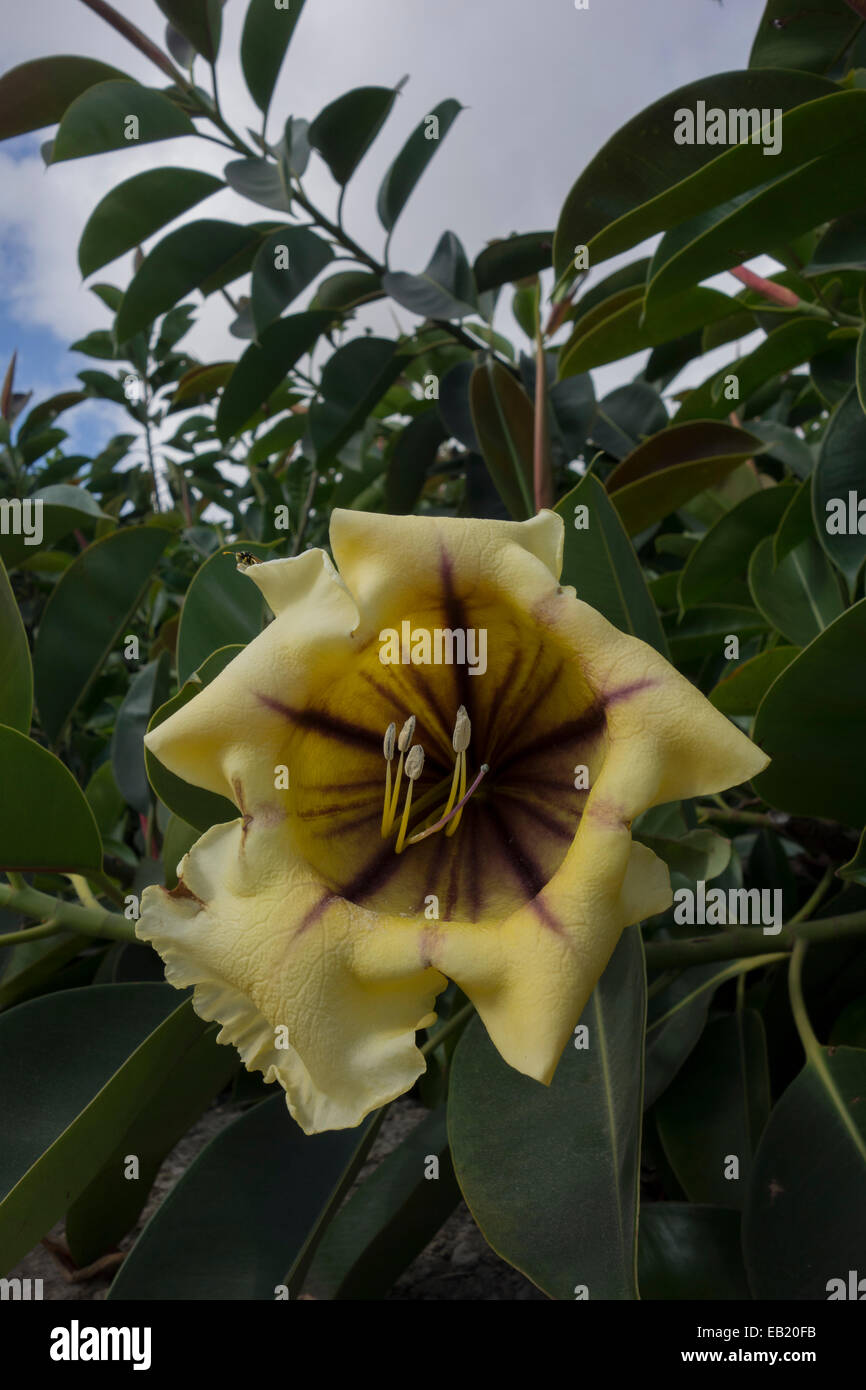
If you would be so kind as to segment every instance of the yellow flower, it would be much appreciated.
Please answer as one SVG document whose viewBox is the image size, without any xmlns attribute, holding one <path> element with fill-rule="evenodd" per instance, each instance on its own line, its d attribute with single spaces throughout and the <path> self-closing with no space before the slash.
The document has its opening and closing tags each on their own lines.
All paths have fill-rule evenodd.
<svg viewBox="0 0 866 1390">
<path fill-rule="evenodd" d="M 560 583 L 563 522 L 550 511 L 522 523 L 333 512 L 330 535 L 337 569 L 321 549 L 248 567 L 276 618 L 204 691 L 146 737 L 149 750 L 177 776 L 234 800 L 241 818 L 208 830 L 181 863 L 177 889 L 147 888 L 137 933 L 159 950 L 173 985 L 194 988 L 194 1007 L 203 1018 L 221 1022 L 220 1041 L 234 1044 L 247 1066 L 284 1086 L 290 1111 L 307 1132 L 354 1126 L 370 1111 L 408 1090 L 426 1067 L 414 1034 L 435 1022 L 434 999 L 453 979 L 474 1003 L 496 1048 L 508 1064 L 546 1084 L 624 927 L 668 907 L 672 900 L 667 867 L 629 834 L 633 818 L 652 805 L 727 789 L 764 768 L 767 758 L 654 650 L 617 630 Z M 453 633 L 469 638 L 463 654 Z"/>
</svg>

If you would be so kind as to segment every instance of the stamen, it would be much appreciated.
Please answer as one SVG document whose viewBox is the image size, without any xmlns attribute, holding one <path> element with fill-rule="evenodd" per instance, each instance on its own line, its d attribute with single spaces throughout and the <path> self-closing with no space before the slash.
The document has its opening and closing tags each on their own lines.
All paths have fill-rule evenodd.
<svg viewBox="0 0 866 1390">
<path fill-rule="evenodd" d="M 471 724 L 465 708 L 462 704 L 458 709 L 452 740 L 453 748 L 456 754 L 464 753 L 469 745 L 471 734 Z"/>
<path fill-rule="evenodd" d="M 405 842 L 408 844 L 416 844 L 439 830 L 454 818 L 459 818 L 463 808 L 475 791 L 483 778 L 489 770 L 489 765 L 482 764 L 478 774 L 468 791 L 464 794 L 453 811 L 444 814 L 440 820 L 423 831 L 412 836 Z"/>
<path fill-rule="evenodd" d="M 395 846 L 395 851 L 400 854 L 404 846 L 415 780 L 421 775 L 424 763 L 424 750 L 418 745 L 414 745 L 409 750 L 405 763 L 405 769 L 409 784 L 398 836 Z"/>
<path fill-rule="evenodd" d="M 391 814 L 391 761 L 394 755 L 396 736 L 396 725 L 393 721 L 388 727 L 385 734 L 383 744 L 383 751 L 386 761 L 386 777 L 384 801 L 381 826 L 381 833 L 384 838 L 390 831 L 393 818 Z"/>
<path fill-rule="evenodd" d="M 462 815 L 462 805 L 466 796 L 467 770 L 466 751 L 458 753 L 459 775 L 459 806 L 455 808 L 453 819 L 446 830 L 446 837 L 451 837 L 457 831 Z"/>
<path fill-rule="evenodd" d="M 416 726 L 416 717 L 412 714 L 405 722 L 397 739 L 397 746 L 400 751 L 393 793 L 388 816 L 388 825 L 386 829 L 390 830 L 396 814 L 404 766 L 404 760 L 406 752 L 410 745 Z"/>
</svg>

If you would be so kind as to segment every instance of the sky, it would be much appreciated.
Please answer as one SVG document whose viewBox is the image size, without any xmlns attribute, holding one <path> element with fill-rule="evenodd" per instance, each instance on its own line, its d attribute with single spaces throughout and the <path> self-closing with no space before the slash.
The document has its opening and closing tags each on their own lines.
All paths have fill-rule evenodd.
<svg viewBox="0 0 866 1390">
<path fill-rule="evenodd" d="M 412 129 L 442 99 L 453 96 L 465 106 L 399 220 L 390 248 L 393 269 L 422 270 L 443 230 L 455 231 L 472 260 L 490 238 L 555 227 L 568 190 L 602 144 L 629 118 L 671 89 L 713 73 L 745 67 L 764 0 L 592 0 L 585 10 L 568 0 L 307 0 L 275 91 L 269 137 L 276 140 L 288 114 L 312 118 L 333 99 L 356 86 L 406 84 L 382 133 L 353 177 L 345 200 L 344 223 L 355 239 L 379 258 L 384 236 L 374 208 L 381 178 Z M 45 167 L 38 148 L 53 133 L 48 130 L 0 143 L 0 365 L 19 350 L 17 389 L 34 389 L 34 400 L 77 385 L 75 372 L 107 365 L 69 351 L 70 342 L 108 324 L 107 310 L 81 280 L 76 257 L 78 239 L 94 206 L 115 184 L 139 171 L 171 164 L 221 173 L 230 152 L 187 137 Z M 165 85 L 158 70 L 78 0 L 30 0 L 4 14 L 4 69 L 47 54 L 85 54 L 113 64 L 147 85 Z M 222 106 L 236 130 L 261 124 L 236 60 L 246 0 L 227 0 L 219 73 Z M 218 294 L 203 303 L 196 326 L 181 346 L 204 361 L 237 356 L 244 345 L 228 334 L 229 308 Z M 96 402 L 81 406 L 64 418 L 72 447 L 96 451 L 112 434 L 130 427 L 121 409 Z M 204 216 L 256 222 L 268 212 L 226 189 L 180 220 Z M 116 0 L 117 9 L 160 43 L 165 19 L 154 0 Z M 314 156 L 304 183 L 314 202 L 333 212 L 337 190 L 324 164 Z M 378 332 L 408 329 L 417 320 L 401 308 L 374 306 L 366 313 Z M 633 377 L 640 358 L 594 372 L 598 394 Z M 132 270 L 128 256 L 90 278 L 126 287 Z M 711 354 L 691 379 L 702 379 L 718 355 Z M 726 275 L 711 282 L 733 291 L 739 287 Z M 620 263 L 610 260 L 588 284 Z M 207 73 L 200 63 L 196 75 L 203 84 Z"/>
</svg>

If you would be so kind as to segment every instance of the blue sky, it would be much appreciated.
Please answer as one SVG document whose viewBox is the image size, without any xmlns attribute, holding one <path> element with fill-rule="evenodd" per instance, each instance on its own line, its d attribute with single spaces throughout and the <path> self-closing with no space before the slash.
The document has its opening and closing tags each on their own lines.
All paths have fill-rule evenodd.
<svg viewBox="0 0 866 1390">
<path fill-rule="evenodd" d="M 356 85 L 396 83 L 407 72 L 411 77 L 382 134 L 349 186 L 345 222 L 360 243 L 379 255 L 383 235 L 373 207 L 380 179 L 411 129 L 437 102 L 452 95 L 466 105 L 400 221 L 392 246 L 392 264 L 408 270 L 422 269 L 443 229 L 456 231 L 472 259 L 489 238 L 554 226 L 569 187 L 599 147 L 624 121 L 668 90 L 715 72 L 744 67 L 764 5 L 761 0 L 590 0 L 590 9 L 577 11 L 572 0 L 369 0 L 308 0 L 275 93 L 273 132 L 289 113 L 312 117 L 330 100 Z M 222 172 L 223 150 L 187 138 L 44 168 L 38 148 L 50 131 L 0 144 L 0 357 L 4 365 L 13 349 L 19 350 L 18 389 L 34 386 L 37 398 L 75 385 L 76 371 L 104 365 L 68 351 L 70 341 L 107 323 L 106 310 L 81 281 L 76 262 L 77 241 L 92 208 L 113 185 L 137 171 L 170 163 Z M 158 71 L 77 0 L 32 0 L 4 15 L 5 66 L 52 53 L 84 53 L 106 60 L 150 85 L 162 84 Z M 223 106 L 240 129 L 256 115 L 235 59 L 245 8 L 244 0 L 228 0 L 220 75 Z M 240 344 L 228 334 L 228 307 L 215 296 L 207 302 L 184 346 L 206 361 L 238 353 Z M 66 416 L 74 447 L 99 448 L 112 433 L 128 428 L 122 410 L 94 404 Z M 154 38 L 161 38 L 165 20 L 153 0 L 122 0 L 121 11 Z M 256 220 L 257 208 L 227 190 L 206 204 L 208 216 Z M 333 208 L 335 187 L 321 164 L 308 178 L 311 195 L 325 209 Z M 631 362 L 599 371 L 596 386 L 602 391 L 631 377 L 639 364 Z M 130 273 L 128 258 L 93 277 L 125 286 Z M 379 331 L 394 331 L 391 311 L 378 307 L 369 317 Z M 408 328 L 412 317 L 398 310 L 400 326 Z"/>
</svg>

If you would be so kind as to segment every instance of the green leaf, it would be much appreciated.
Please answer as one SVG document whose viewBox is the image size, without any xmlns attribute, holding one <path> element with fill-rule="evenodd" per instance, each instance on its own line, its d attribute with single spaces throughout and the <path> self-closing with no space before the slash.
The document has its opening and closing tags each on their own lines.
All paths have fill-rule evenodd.
<svg viewBox="0 0 866 1390">
<path fill-rule="evenodd" d="M 319 1300 L 381 1299 L 402 1272 L 426 1246 L 461 1200 L 448 1147 L 444 1106 L 428 1114 L 380 1164 L 347 1201 L 327 1228 L 304 1285 L 304 1292 Z M 429 1158 L 435 1156 L 439 1164 L 437 1176 L 428 1178 Z"/>
<path fill-rule="evenodd" d="M 99 521 L 114 524 L 114 518 L 102 511 L 93 495 L 84 488 L 66 484 L 53 484 L 37 490 L 22 505 L 22 524 L 18 533 L 0 537 L 0 553 L 8 568 L 19 567 L 24 558 L 34 554 L 39 548 L 46 548 L 76 528 L 88 527 Z M 27 504 L 42 500 L 41 536 L 38 546 L 34 544 L 39 528 L 33 509 L 27 510 Z"/>
<path fill-rule="evenodd" d="M 354 1170 L 364 1156 L 373 1122 L 369 1120 L 359 1128 L 306 1136 L 289 1116 L 282 1092 L 248 1110 L 207 1145 L 151 1218 L 111 1286 L 108 1300 L 220 1299 L 273 1301 L 278 1284 L 284 1284 L 286 1267 L 303 1251 L 317 1214 L 341 1184 L 347 1169 Z M 251 1155 L 255 1156 L 255 1173 L 250 1172 Z"/>
<path fill-rule="evenodd" d="M 650 849 L 671 868 L 692 882 L 700 880 L 709 881 L 723 873 L 730 863 L 732 850 L 730 842 L 710 829 L 701 828 L 691 830 L 678 838 L 635 831 L 634 837 Z"/>
<path fill-rule="evenodd" d="M 518 520 L 530 517 L 535 509 L 533 503 L 534 407 L 522 386 L 507 369 L 489 357 L 472 372 L 469 388 L 469 398 L 473 425 L 487 469 L 501 498 L 512 517 Z"/>
<path fill-rule="evenodd" d="M 258 587 L 237 569 L 237 560 L 232 551 L 245 549 L 261 560 L 273 558 L 269 547 L 258 544 L 233 542 L 222 547 L 202 564 L 191 581 L 182 610 L 177 643 L 177 672 L 180 683 L 189 680 L 207 658 L 219 649 L 231 645 L 246 644 L 261 632 L 264 623 L 265 601 Z"/>
<path fill-rule="evenodd" d="M 226 383 L 216 417 L 217 431 L 224 442 L 242 431 L 257 411 L 302 356 L 311 351 L 320 336 L 333 320 L 332 312 L 323 310 L 309 310 L 274 322 L 260 334 L 259 342 L 251 344 L 244 352 Z"/>
<path fill-rule="evenodd" d="M 816 532 L 812 510 L 811 490 L 811 479 L 806 478 L 799 485 L 786 508 L 773 539 L 773 562 L 776 567 L 792 551 L 809 539 L 814 539 Z"/>
<path fill-rule="evenodd" d="M 384 294 L 380 277 L 372 272 L 351 270 L 339 272 L 323 280 L 318 286 L 310 308 L 321 308 L 333 310 L 346 311 L 357 307 L 361 304 L 383 298 Z"/>
<path fill-rule="evenodd" d="M 176 409 L 210 400 L 226 383 L 234 371 L 237 364 L 232 361 L 202 365 L 192 368 L 181 377 L 172 398 L 172 408 Z"/>
<path fill-rule="evenodd" d="M 473 275 L 461 243 L 453 232 L 446 231 L 440 239 L 430 261 L 424 271 L 417 275 L 401 272 L 388 272 L 382 278 L 382 284 L 387 294 L 408 310 L 425 318 L 460 319 L 473 312 L 478 312 L 477 294 Z"/>
<path fill-rule="evenodd" d="M 352 436 L 362 427 L 370 412 L 395 380 L 404 365 L 404 360 L 396 350 L 397 344 L 392 340 L 363 336 L 334 351 L 322 370 L 320 389 L 323 399 L 314 402 L 309 411 L 310 436 L 316 452 L 316 466 L 321 469 L 331 462 Z"/>
<path fill-rule="evenodd" d="M 241 1065 L 235 1049 L 215 1042 L 219 1024 L 208 1024 L 195 1015 L 191 1001 L 185 1001 L 162 1027 L 162 1032 L 175 1034 L 170 1064 L 161 1077 L 159 1085 L 137 1114 L 95 1177 L 73 1203 L 66 1215 L 65 1236 L 74 1260 L 82 1268 L 118 1244 L 135 1223 L 149 1194 L 162 1161 Z M 127 1179 L 126 1170 L 129 1155 L 135 1155 L 139 1165 L 136 1180 Z"/>
<path fill-rule="evenodd" d="M 98 1172 L 133 1119 L 163 1083 L 166 1070 L 172 1067 L 185 1033 L 202 1025 L 183 1004 L 178 1008 L 178 993 L 165 983 L 107 984 L 56 992 L 17 1006 L 0 1016 L 0 1043 L 5 1054 L 16 1057 L 16 1065 L 0 1073 L 0 1102 L 5 1119 L 0 1155 L 0 1266 L 5 1274 L 55 1223 Z"/>
<path fill-rule="evenodd" d="M 677 979 L 661 993 L 657 993 L 649 1002 L 649 1018 L 646 1030 L 645 1084 L 644 1107 L 648 1111 L 664 1092 L 685 1062 L 702 1034 L 716 988 L 737 970 L 713 963 L 684 970 Z"/>
<path fill-rule="evenodd" d="M 826 150 L 828 135 L 841 131 L 837 106 L 819 107 L 820 99 L 840 96 L 835 85 L 815 75 L 766 71 L 728 72 L 697 80 L 662 97 L 620 128 L 590 162 L 569 193 L 561 213 L 554 244 L 554 264 L 558 277 L 567 269 L 576 245 L 588 245 L 593 266 L 653 235 L 766 181 L 768 177 Z M 789 110 L 804 105 L 793 121 L 783 121 L 783 146 L 769 171 L 762 146 L 745 143 L 718 153 L 715 145 L 675 143 L 676 112 L 686 108 L 694 111 L 699 100 L 708 108 Z"/>
<path fill-rule="evenodd" d="M 866 684 L 866 598 L 850 608 L 814 639 L 773 683 L 757 711 L 753 738 L 772 759 L 768 768 L 754 779 L 755 791 L 773 805 L 792 814 L 830 818 L 860 829 L 866 822 L 866 768 L 863 757 L 862 720 L 863 689 Z"/>
<path fill-rule="evenodd" d="M 641 443 L 616 467 L 607 480 L 607 489 L 628 533 L 635 534 L 681 507 L 694 496 L 724 479 L 763 446 L 761 442 L 747 432 L 729 424 L 700 421 L 683 424 L 675 423 Z"/>
<path fill-rule="evenodd" d="M 151 794 L 144 763 L 144 750 L 142 740 L 154 712 L 168 697 L 170 655 L 164 650 L 158 658 L 144 666 L 133 676 L 126 695 L 118 711 L 111 743 L 111 761 L 117 786 L 126 803 L 142 814 L 147 814 L 151 805 Z"/>
<path fill-rule="evenodd" d="M 210 294 L 212 282 L 228 283 L 249 268 L 262 236 L 262 228 L 215 220 L 200 220 L 182 226 L 162 239 L 147 256 L 127 288 L 115 325 L 115 332 L 118 342 L 126 342 L 195 289 Z M 223 279 L 237 265 L 236 273 Z"/>
<path fill-rule="evenodd" d="M 669 299 L 651 324 L 645 321 L 642 287 L 634 286 L 612 295 L 580 318 L 574 332 L 561 349 L 558 373 L 561 379 L 619 359 L 687 334 L 708 324 L 730 318 L 736 310 L 736 301 L 716 290 L 697 286 Z"/>
<path fill-rule="evenodd" d="M 772 377 L 788 371 L 811 357 L 826 341 L 833 325 L 818 319 L 805 317 L 794 317 L 771 332 L 755 350 L 744 357 L 735 359 L 689 392 L 676 417 L 678 423 L 699 418 L 725 418 L 730 412 L 733 401 L 746 401 Z M 725 394 L 731 375 L 736 379 L 736 394 L 733 398 Z"/>
<path fill-rule="evenodd" d="M 834 412 L 823 438 L 819 459 L 813 476 L 812 501 L 818 537 L 825 552 L 845 577 L 852 599 L 856 589 L 857 579 L 866 558 L 866 489 L 864 485 L 863 461 L 866 450 L 866 418 L 856 393 L 852 390 Z"/>
<path fill-rule="evenodd" d="M 749 61 L 750 68 L 784 68 L 823 73 L 833 68 L 857 31 L 860 23 L 853 5 L 849 7 L 840 0 L 812 0 L 807 9 L 792 11 L 789 0 L 768 0 L 753 45 Z"/>
<path fill-rule="evenodd" d="M 85 797 L 92 811 L 101 835 L 103 838 L 111 835 L 126 810 L 126 803 L 117 786 L 110 759 L 100 765 L 92 775 L 85 788 Z"/>
<path fill-rule="evenodd" d="M 666 1201 L 642 1203 L 640 1212 L 639 1263 L 640 1297 L 645 1300 L 744 1300 L 749 1298 L 740 1245 L 740 1221 L 737 1212 L 716 1207 Z"/>
<path fill-rule="evenodd" d="M 282 179 L 278 165 L 263 158 L 244 158 L 228 162 L 223 171 L 227 183 L 240 195 L 266 207 L 285 213 L 291 209 L 291 199 Z"/>
<path fill-rule="evenodd" d="M 41 402 L 31 410 L 18 430 L 17 437 L 18 444 L 28 437 L 42 432 L 42 430 L 53 424 L 60 414 L 87 398 L 87 392 L 77 390 L 62 392 Z"/>
<path fill-rule="evenodd" d="M 643 956 L 638 927 L 625 931 L 581 1018 L 589 1031 L 588 1049 L 567 1046 L 549 1088 L 507 1066 L 488 1039 L 480 1019 L 475 1018 L 463 1034 L 453 1059 L 448 1118 L 452 1156 L 461 1189 L 477 1224 L 494 1251 L 529 1277 L 552 1299 L 572 1300 L 577 1286 L 587 1287 L 590 1299 L 632 1299 L 636 1297 L 636 1228 L 643 1078 L 641 1061 L 646 1001 Z"/>
<path fill-rule="evenodd" d="M 402 430 L 388 461 L 385 500 L 387 511 L 393 514 L 407 514 L 412 511 L 422 491 L 428 470 L 433 464 L 440 447 L 447 437 L 439 412 L 434 408 L 419 415 Z"/>
<path fill-rule="evenodd" d="M 715 273 L 737 265 L 779 241 L 810 229 L 816 221 L 815 200 L 820 198 L 821 218 L 828 219 L 860 206 L 858 185 L 866 169 L 862 146 L 866 128 L 866 93 L 857 93 L 863 99 L 859 109 L 848 110 L 846 117 L 859 132 L 855 139 L 840 145 L 833 151 L 787 173 L 780 173 L 768 186 L 676 226 L 664 236 L 655 253 L 650 270 L 646 303 L 647 318 L 651 319 L 664 299 Z"/>
<path fill-rule="evenodd" d="M 252 318 L 258 334 L 282 314 L 283 310 L 308 286 L 333 258 L 333 252 L 328 243 L 306 228 L 287 226 L 275 232 L 262 243 L 253 265 L 251 300 Z"/>
<path fill-rule="evenodd" d="M 70 105 L 63 117 L 54 140 L 51 160 L 52 164 L 68 160 L 197 133 L 190 118 L 161 92 L 125 79 L 105 81 L 89 88 Z M 132 117 L 136 118 L 137 126 L 129 124 Z"/>
<path fill-rule="evenodd" d="M 209 63 L 214 63 L 219 50 L 221 33 L 222 9 L 227 0 L 157 0 L 158 6 L 174 28 L 187 39 L 194 49 Z"/>
<path fill-rule="evenodd" d="M 70 105 L 91 87 L 112 79 L 124 79 L 125 75 L 116 68 L 89 57 L 73 56 L 56 56 L 36 59 L 12 68 L 0 78 L 0 141 L 58 123 Z"/>
<path fill-rule="evenodd" d="M 0 667 L 0 722 L 26 736 L 29 732 L 32 714 L 33 680 L 30 654 L 27 637 L 16 600 L 1 559 L 0 560 L 0 649 L 4 653 Z"/>
<path fill-rule="evenodd" d="M 180 863 L 200 837 L 199 830 L 171 812 L 163 837 L 162 855 L 164 870 L 165 887 L 171 891 L 177 886 L 178 877 L 177 870 Z"/>
<path fill-rule="evenodd" d="M 6 794 L 0 800 L 0 867 L 20 872 L 41 871 L 77 873 L 102 870 L 102 846 L 99 832 L 90 806 L 71 773 L 54 755 L 14 729 L 0 726 L 0 766 Z"/>
<path fill-rule="evenodd" d="M 377 210 L 381 224 L 390 233 L 423 173 L 463 106 L 455 99 L 447 99 L 435 107 L 416 128 L 388 170 L 380 187 L 377 199 Z M 431 119 L 435 119 L 435 125 L 431 125 Z"/>
<path fill-rule="evenodd" d="M 707 1025 L 698 1044 L 657 1105 L 656 1116 L 658 1130 L 667 1158 L 690 1201 L 740 1209 L 744 1204 L 754 1153 L 770 1112 L 770 1091 L 765 1034 L 761 1016 L 751 1008 L 735 1015 L 713 1020 Z M 738 1160 L 735 1173 L 730 1158 Z"/>
<path fill-rule="evenodd" d="M 345 185 L 382 128 L 397 96 L 397 89 L 369 86 L 352 90 L 325 107 L 310 125 L 308 135 L 310 145 L 322 155 L 337 183 Z"/>
<path fill-rule="evenodd" d="M 176 816 L 202 833 L 212 825 L 238 819 L 238 808 L 226 798 L 192 785 L 164 768 L 149 750 L 145 748 L 145 764 L 149 780 L 156 795 Z M 192 699 L 223 670 L 228 663 L 244 648 L 240 645 L 231 645 L 214 652 L 182 686 L 179 692 L 158 709 L 152 717 L 148 729 L 155 728 Z M 166 861 L 166 881 L 172 877 L 172 866 Z"/>
<path fill-rule="evenodd" d="M 680 610 L 684 611 L 710 598 L 728 596 L 730 584 L 742 578 L 746 558 L 760 541 L 775 531 L 793 494 L 793 488 L 779 486 L 765 489 L 745 498 L 715 522 L 692 550 L 680 574 L 678 592 Z"/>
<path fill-rule="evenodd" d="M 247 87 L 257 106 L 264 114 L 268 110 L 282 63 L 306 0 L 292 0 L 288 6 L 278 8 L 272 0 L 249 0 L 242 33 L 240 51 L 241 66 Z"/>
<path fill-rule="evenodd" d="M 711 703 L 723 713 L 729 716 L 749 716 L 754 715 L 769 687 L 799 653 L 799 648 L 790 646 L 777 646 L 745 661 L 720 680 L 708 697 Z"/>
<path fill-rule="evenodd" d="M 672 662 L 676 665 L 707 657 L 717 658 L 722 654 L 728 635 L 735 635 L 744 643 L 750 636 L 766 631 L 766 619 L 752 607 L 727 603 L 714 603 L 695 606 L 681 618 L 665 615 L 664 623 L 670 645 Z"/>
<path fill-rule="evenodd" d="M 543 231 L 516 235 L 492 242 L 476 258 L 473 269 L 478 292 L 483 293 L 507 283 L 522 280 L 550 267 L 552 259 L 553 231 Z"/>
<path fill-rule="evenodd" d="M 773 539 L 767 536 L 754 549 L 748 568 L 749 586 L 756 606 L 772 626 L 776 627 L 791 645 L 804 647 L 840 615 L 844 607 L 838 582 L 816 540 L 808 538 L 787 554 L 774 569 Z"/>
<path fill-rule="evenodd" d="M 97 205 L 84 228 L 78 248 L 79 267 L 84 277 L 138 246 L 147 238 L 203 200 L 225 186 L 220 179 L 198 170 L 169 167 L 147 170 L 124 181 L 109 192 Z"/>
<path fill-rule="evenodd" d="M 857 849 L 852 859 L 838 869 L 838 876 L 843 879 L 852 879 L 857 883 L 866 885 L 866 828 L 864 828 L 859 841 Z M 833 1037 L 832 1041 L 843 1040 Z"/>
<path fill-rule="evenodd" d="M 749 1283 L 755 1298 L 794 1300 L 838 1297 L 859 1297 L 859 1290 L 849 1290 L 849 1270 L 862 1271 L 862 1255 L 866 1242 L 866 1116 L 862 1099 L 866 1085 L 866 1050 L 844 1047 L 820 1048 L 777 1102 L 757 1150 L 744 1218 L 743 1246 Z"/>
<path fill-rule="evenodd" d="M 127 527 L 93 543 L 75 559 L 61 577 L 45 606 L 34 647 L 34 672 L 36 700 L 42 726 L 53 741 L 57 740 L 87 689 L 100 672 L 110 652 L 120 642 L 138 606 L 154 568 L 173 533 L 154 526 Z"/>
<path fill-rule="evenodd" d="M 574 586 L 579 599 L 590 604 L 619 629 L 652 645 L 664 656 L 668 656 L 667 642 L 655 606 L 647 588 L 640 564 L 616 511 L 599 480 L 590 474 L 557 503 L 555 509 L 563 518 L 565 525 L 565 546 L 561 581 Z M 577 526 L 585 518 L 586 526 Z"/>
</svg>

